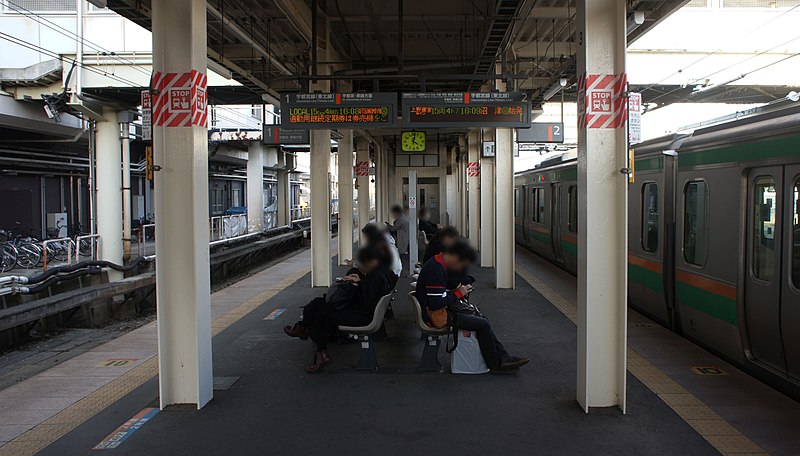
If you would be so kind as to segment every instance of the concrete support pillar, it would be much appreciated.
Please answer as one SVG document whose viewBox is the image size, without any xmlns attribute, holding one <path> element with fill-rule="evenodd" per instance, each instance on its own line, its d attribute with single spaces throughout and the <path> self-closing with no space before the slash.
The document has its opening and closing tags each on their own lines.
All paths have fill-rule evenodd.
<svg viewBox="0 0 800 456">
<path fill-rule="evenodd" d="M 310 199 L 311 213 L 311 219 L 312 287 L 329 287 L 332 275 L 330 248 L 331 239 L 330 224 L 330 163 L 331 159 L 330 130 L 311 130 L 310 135 L 310 141 L 311 195 Z"/>
<path fill-rule="evenodd" d="M 130 151 L 129 124 L 123 122 L 120 127 L 122 174 L 121 173 L 122 205 L 122 230 L 123 252 L 123 262 L 129 262 L 131 255 L 131 224 L 133 215 L 131 211 L 131 187 L 130 164 Z"/>
<path fill-rule="evenodd" d="M 287 157 L 285 153 L 279 151 L 279 161 L 278 166 L 282 169 L 278 169 L 276 174 L 277 184 L 277 222 L 278 226 L 285 226 L 291 224 L 291 195 L 290 172 Z"/>
<path fill-rule="evenodd" d="M 265 147 L 260 141 L 252 141 L 248 146 L 247 179 L 247 212 L 248 232 L 256 232 L 263 231 L 264 227 L 263 175 L 263 170 L 266 156 Z"/>
<path fill-rule="evenodd" d="M 358 224 L 359 230 L 369 223 L 370 219 L 370 175 L 356 176 L 358 192 Z M 369 141 L 364 138 L 359 138 L 357 142 L 356 155 L 356 161 L 358 166 L 363 168 L 365 166 L 369 168 L 370 157 L 369 156 Z M 365 242 L 364 238 L 361 236 L 361 246 Z"/>
<path fill-rule="evenodd" d="M 206 110 L 204 99 L 193 96 L 189 105 L 196 111 L 192 123 L 175 126 L 160 122 L 154 113 L 153 138 L 156 164 L 162 169 L 155 173 L 157 285 L 160 403 L 162 408 L 172 404 L 194 404 L 201 409 L 213 396 L 210 295 L 208 208 L 208 124 L 201 119 Z M 179 87 L 193 87 L 196 94 L 203 95 L 207 63 L 206 0 L 152 0 L 152 13 L 154 84 L 158 87 L 173 80 L 179 83 Z M 168 104 L 170 92 L 162 86 L 155 105 Z M 196 76 L 172 79 L 171 74 L 185 75 L 192 73 Z"/>
<path fill-rule="evenodd" d="M 480 133 L 478 130 L 470 130 L 468 137 L 468 161 L 467 165 L 468 169 L 467 185 L 468 193 L 468 211 L 467 215 L 468 233 L 468 237 L 471 244 L 474 248 L 480 248 L 480 211 L 481 213 L 480 190 Z M 478 174 L 475 173 L 469 174 L 470 164 L 477 164 L 472 166 L 472 169 L 476 169 Z"/>
<path fill-rule="evenodd" d="M 513 130 L 509 128 L 497 128 L 496 134 L 495 183 L 495 233 L 496 245 L 495 254 L 496 288 L 501 289 L 507 289 L 514 288 L 515 282 L 515 255 L 514 202 Z"/>
<path fill-rule="evenodd" d="M 344 265 L 346 260 L 353 259 L 353 222 L 354 216 L 353 211 L 354 207 L 353 202 L 354 198 L 353 171 L 353 130 L 341 130 L 343 136 L 338 145 L 338 181 L 339 187 L 338 191 L 339 199 L 338 242 L 338 256 L 340 265 Z"/>
<path fill-rule="evenodd" d="M 495 263 L 495 183 L 494 158 L 489 157 L 485 157 L 481 153 L 480 166 L 480 202 L 481 206 L 480 217 L 480 261 L 482 267 L 493 267 Z M 494 129 L 484 129 L 483 134 L 483 141 L 494 140 Z"/>
<path fill-rule="evenodd" d="M 579 98 L 578 153 L 578 244 L 580 248 L 578 262 L 578 361 L 577 400 L 586 412 L 592 407 L 618 406 L 624 413 L 626 400 L 627 204 L 628 176 L 619 172 L 628 165 L 624 110 L 625 100 L 626 4 L 625 0 L 578 0 L 576 22 L 580 37 L 578 51 Z"/>
<path fill-rule="evenodd" d="M 97 216 L 97 232 L 100 236 L 99 259 L 109 261 L 116 264 L 123 264 L 123 231 L 122 221 L 123 217 L 121 191 L 121 145 L 119 125 L 116 112 L 108 108 L 103 108 L 103 121 L 97 122 L 96 184 L 97 196 L 96 212 Z M 115 281 L 123 278 L 123 273 L 109 268 L 108 275 L 110 281 Z"/>
<path fill-rule="evenodd" d="M 467 179 L 467 157 L 468 155 L 466 143 L 466 137 L 459 137 L 458 152 L 458 189 L 459 211 L 459 229 L 462 235 L 466 237 L 468 230 L 468 202 Z"/>
</svg>

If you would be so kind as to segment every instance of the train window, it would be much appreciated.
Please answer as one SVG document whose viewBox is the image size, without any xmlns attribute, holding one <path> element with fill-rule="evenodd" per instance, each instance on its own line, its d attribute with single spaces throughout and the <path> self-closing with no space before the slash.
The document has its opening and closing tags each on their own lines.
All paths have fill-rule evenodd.
<svg viewBox="0 0 800 456">
<path fill-rule="evenodd" d="M 658 205 L 659 191 L 657 183 L 645 183 L 642 188 L 642 215 L 641 238 L 644 251 L 649 252 L 656 252 L 658 248 L 659 234 L 659 207 Z"/>
<path fill-rule="evenodd" d="M 793 199 L 792 244 L 792 282 L 795 288 L 800 289 L 800 177 L 794 182 L 793 195 Z"/>
<path fill-rule="evenodd" d="M 532 208 L 533 208 L 531 216 L 532 221 L 536 223 L 544 223 L 545 204 L 546 204 L 543 188 L 533 188 L 531 192 L 532 200 Z"/>
<path fill-rule="evenodd" d="M 684 199 L 684 228 L 683 251 L 684 258 L 687 263 L 693 264 L 699 266 L 703 266 L 706 260 L 708 247 L 708 223 L 709 201 L 707 185 L 704 181 L 693 181 L 686 184 Z"/>
<path fill-rule="evenodd" d="M 515 188 L 514 193 L 514 217 L 518 217 L 520 212 L 519 207 L 520 209 L 519 193 L 519 189 Z"/>
<path fill-rule="evenodd" d="M 568 229 L 570 232 L 577 233 L 578 229 L 578 197 L 577 186 L 570 186 L 568 189 L 568 211 L 569 216 L 568 221 Z"/>
<path fill-rule="evenodd" d="M 768 175 L 756 178 L 754 185 L 754 199 L 752 208 L 753 212 L 752 266 L 753 274 L 758 280 L 771 281 L 775 273 L 774 268 L 776 255 L 775 236 L 777 194 L 774 179 Z"/>
</svg>

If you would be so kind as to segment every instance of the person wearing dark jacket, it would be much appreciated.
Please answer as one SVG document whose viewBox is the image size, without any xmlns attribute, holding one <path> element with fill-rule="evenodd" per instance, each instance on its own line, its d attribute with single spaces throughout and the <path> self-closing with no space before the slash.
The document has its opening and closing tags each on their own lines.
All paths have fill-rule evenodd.
<svg viewBox="0 0 800 456">
<path fill-rule="evenodd" d="M 310 373 L 316 373 L 331 360 L 326 348 L 331 337 L 340 325 L 353 326 L 365 326 L 372 320 L 375 308 L 379 300 L 393 289 L 393 274 L 381 261 L 381 253 L 377 248 L 368 246 L 359 250 L 357 262 L 358 267 L 350 270 L 341 280 L 352 285 L 352 294 L 350 300 L 344 306 L 332 305 L 324 298 L 316 298 L 304 308 L 302 321 L 297 322 L 294 326 L 285 326 L 284 330 L 288 336 L 304 339 L 311 338 L 316 344 L 313 363 L 306 370 Z"/>
<path fill-rule="evenodd" d="M 511 356 L 496 337 L 488 319 L 481 315 L 453 312 L 447 309 L 455 307 L 459 300 L 467 297 L 472 290 L 472 286 L 463 283 L 451 288 L 447 285 L 449 273 L 463 271 L 468 265 L 476 260 L 477 254 L 466 241 L 457 240 L 444 252 L 436 255 L 424 264 L 418 277 L 415 294 L 423 310 L 423 318 L 433 327 L 443 327 L 448 324 L 443 322 L 442 316 L 445 311 L 448 315 L 447 321 L 454 322 L 458 329 L 475 332 L 483 358 L 492 373 L 501 374 L 516 373 L 520 367 L 527 363 L 529 359 Z"/>
<path fill-rule="evenodd" d="M 419 211 L 419 219 L 418 224 L 420 232 L 421 230 L 425 235 L 429 242 L 442 227 L 441 225 L 434 223 L 430 221 L 430 212 L 426 207 L 422 207 Z"/>
</svg>

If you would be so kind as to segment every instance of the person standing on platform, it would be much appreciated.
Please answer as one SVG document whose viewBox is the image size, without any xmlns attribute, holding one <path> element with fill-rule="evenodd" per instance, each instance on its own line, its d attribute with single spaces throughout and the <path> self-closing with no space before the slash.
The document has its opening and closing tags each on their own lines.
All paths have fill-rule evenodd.
<svg viewBox="0 0 800 456">
<path fill-rule="evenodd" d="M 401 255 L 407 255 L 409 247 L 409 234 L 410 224 L 400 205 L 396 205 L 391 208 L 391 214 L 395 221 L 391 224 L 387 223 L 388 230 L 394 237 L 396 241 L 396 247 Z"/>
</svg>

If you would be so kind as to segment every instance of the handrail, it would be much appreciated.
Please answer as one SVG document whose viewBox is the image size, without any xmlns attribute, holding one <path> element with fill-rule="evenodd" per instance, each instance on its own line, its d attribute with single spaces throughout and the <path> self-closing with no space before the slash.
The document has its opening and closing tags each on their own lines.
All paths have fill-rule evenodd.
<svg viewBox="0 0 800 456">
<path fill-rule="evenodd" d="M 60 238 L 48 239 L 42 242 L 43 254 L 43 271 L 47 272 L 47 265 L 48 261 L 47 256 L 47 245 L 51 243 L 60 242 L 67 242 L 74 245 L 74 241 L 68 237 Z M 68 246 L 68 262 L 71 257 L 71 246 Z"/>
<path fill-rule="evenodd" d="M 80 260 L 80 249 L 81 241 L 85 239 L 92 239 L 91 246 L 91 259 L 97 259 L 97 251 L 99 251 L 100 238 L 100 234 L 84 234 L 76 237 L 74 241 L 75 250 L 76 254 L 76 259 Z M 68 257 L 68 264 L 72 264 L 72 249 L 69 250 Z"/>
</svg>

